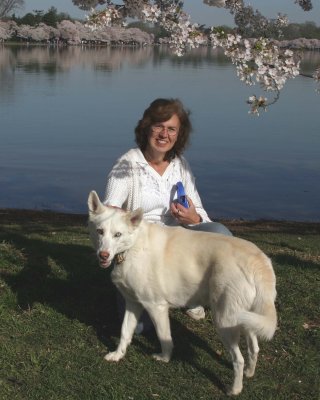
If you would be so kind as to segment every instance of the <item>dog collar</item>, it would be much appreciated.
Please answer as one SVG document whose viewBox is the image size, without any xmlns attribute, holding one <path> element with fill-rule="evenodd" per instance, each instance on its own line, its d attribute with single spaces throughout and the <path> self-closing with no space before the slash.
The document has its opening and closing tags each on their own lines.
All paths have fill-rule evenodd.
<svg viewBox="0 0 320 400">
<path fill-rule="evenodd" d="M 119 253 L 115 255 L 115 264 L 117 265 L 123 263 L 125 260 L 125 252 L 121 252 L 123 253 Z"/>
</svg>

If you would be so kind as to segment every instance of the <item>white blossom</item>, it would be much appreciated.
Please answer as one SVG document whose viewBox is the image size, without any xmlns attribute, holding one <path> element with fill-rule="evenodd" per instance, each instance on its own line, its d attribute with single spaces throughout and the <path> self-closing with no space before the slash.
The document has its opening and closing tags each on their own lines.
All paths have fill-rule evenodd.
<svg viewBox="0 0 320 400">
<path fill-rule="evenodd" d="M 253 114 L 254 115 L 259 116 L 260 109 L 262 109 L 265 111 L 267 111 L 267 98 L 260 96 L 258 99 L 254 94 L 252 97 L 251 95 L 247 101 L 247 103 L 251 105 L 251 110 L 250 108 L 249 114 Z"/>
</svg>

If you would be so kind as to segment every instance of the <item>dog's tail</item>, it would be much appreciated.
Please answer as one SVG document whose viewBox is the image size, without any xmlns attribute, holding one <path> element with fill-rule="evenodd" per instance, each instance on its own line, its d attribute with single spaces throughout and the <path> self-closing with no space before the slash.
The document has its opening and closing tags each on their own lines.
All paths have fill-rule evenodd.
<svg viewBox="0 0 320 400">
<path fill-rule="evenodd" d="M 255 334 L 263 339 L 270 340 L 274 335 L 277 325 L 277 314 L 275 306 L 276 291 L 275 284 L 275 277 L 271 262 L 265 255 L 264 263 L 259 268 L 261 273 L 255 276 L 256 295 L 254 301 L 250 310 L 243 310 L 238 315 L 238 323 L 243 329 L 254 332 Z"/>
<path fill-rule="evenodd" d="M 269 340 L 273 337 L 277 324 L 277 317 L 275 308 L 273 304 L 270 304 L 265 310 L 265 314 L 263 315 L 253 312 L 247 311 L 243 311 L 239 313 L 238 318 L 238 324 L 242 326 L 245 330 L 252 331 L 258 336 L 264 339 Z"/>
</svg>

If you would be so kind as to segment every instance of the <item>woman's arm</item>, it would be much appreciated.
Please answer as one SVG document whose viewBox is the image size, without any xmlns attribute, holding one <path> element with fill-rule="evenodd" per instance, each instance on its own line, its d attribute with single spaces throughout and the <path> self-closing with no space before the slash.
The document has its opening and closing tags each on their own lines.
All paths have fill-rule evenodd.
<svg viewBox="0 0 320 400">
<path fill-rule="evenodd" d="M 188 163 L 184 157 L 181 158 L 182 167 L 184 171 L 183 176 L 184 174 L 184 180 L 185 192 L 187 196 L 191 199 L 196 212 L 202 220 L 199 222 L 209 222 L 211 221 L 207 213 L 203 207 L 202 202 L 196 187 L 195 183 L 195 179 L 193 175 L 190 167 Z"/>
<path fill-rule="evenodd" d="M 131 174 L 130 175 L 131 167 L 128 161 L 120 158 L 116 164 L 113 167 L 108 176 L 105 193 L 105 197 L 103 203 L 106 205 L 110 205 L 122 208 L 126 208 L 126 204 L 128 199 L 129 193 Z"/>
</svg>

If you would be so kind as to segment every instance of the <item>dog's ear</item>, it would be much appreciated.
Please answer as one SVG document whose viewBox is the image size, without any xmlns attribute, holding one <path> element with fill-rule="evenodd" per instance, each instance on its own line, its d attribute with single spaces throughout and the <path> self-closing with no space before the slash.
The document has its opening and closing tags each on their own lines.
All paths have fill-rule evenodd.
<svg viewBox="0 0 320 400">
<path fill-rule="evenodd" d="M 128 216 L 129 220 L 132 225 L 132 226 L 137 227 L 141 222 L 143 218 L 143 212 L 142 208 L 138 208 L 138 209 L 134 211 L 129 213 Z"/>
<path fill-rule="evenodd" d="M 98 214 L 104 212 L 105 208 L 101 202 L 98 195 L 95 191 L 91 191 L 89 194 L 88 201 L 88 205 L 89 213 Z"/>
</svg>

